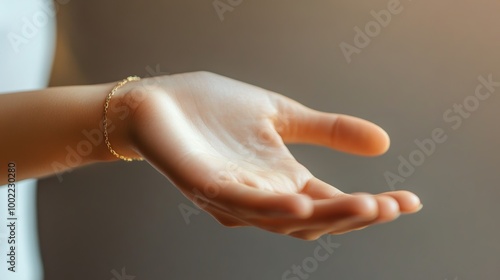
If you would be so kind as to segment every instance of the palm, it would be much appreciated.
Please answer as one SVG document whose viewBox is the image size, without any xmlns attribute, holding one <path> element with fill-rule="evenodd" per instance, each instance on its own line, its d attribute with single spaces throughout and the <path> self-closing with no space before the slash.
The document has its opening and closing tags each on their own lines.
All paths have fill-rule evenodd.
<svg viewBox="0 0 500 280">
<path fill-rule="evenodd" d="M 335 233 L 347 231 L 378 222 L 395 219 L 399 212 L 414 212 L 419 204 L 414 195 L 406 193 L 392 193 L 374 197 L 366 195 L 346 195 L 335 188 L 315 178 L 308 170 L 295 160 L 284 144 L 298 142 L 320 144 L 348 152 L 370 155 L 381 153 L 387 148 L 387 136 L 373 124 L 355 118 L 316 112 L 282 96 L 233 80 L 210 74 L 196 73 L 168 77 L 162 82 L 168 93 L 155 98 L 153 102 L 141 106 L 137 113 L 141 124 L 138 134 L 139 151 L 153 164 L 172 180 L 186 196 L 209 212 L 222 223 L 229 226 L 252 225 L 276 232 L 287 234 L 306 239 L 315 239 L 325 233 Z"/>
</svg>

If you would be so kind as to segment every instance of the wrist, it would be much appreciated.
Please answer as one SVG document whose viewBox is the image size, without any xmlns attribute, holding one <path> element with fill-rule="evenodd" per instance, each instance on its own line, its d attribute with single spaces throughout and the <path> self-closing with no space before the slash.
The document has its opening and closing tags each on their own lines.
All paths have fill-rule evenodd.
<svg viewBox="0 0 500 280">
<path fill-rule="evenodd" d="M 137 144 L 139 136 L 141 123 L 143 108 L 148 108 L 151 102 L 157 102 L 154 96 L 163 95 L 163 89 L 157 85 L 159 78 L 148 78 L 138 81 L 130 81 L 119 87 L 110 99 L 109 104 L 107 118 L 108 123 L 107 128 L 108 138 L 111 148 L 108 147 L 108 152 L 106 156 L 106 160 L 118 160 L 117 154 L 126 158 L 138 159 L 143 157 L 140 152 Z M 113 150 L 117 153 L 115 154 L 110 150 Z"/>
<path fill-rule="evenodd" d="M 104 113 L 104 117 L 102 121 L 104 145 L 107 151 L 104 159 L 111 161 L 120 159 L 128 161 L 134 159 L 140 159 L 141 157 L 135 149 L 132 132 L 133 116 L 138 103 L 138 93 L 144 96 L 143 90 L 137 86 L 139 80 L 126 79 L 115 83 L 114 87 L 106 96 L 103 109 Z"/>
</svg>

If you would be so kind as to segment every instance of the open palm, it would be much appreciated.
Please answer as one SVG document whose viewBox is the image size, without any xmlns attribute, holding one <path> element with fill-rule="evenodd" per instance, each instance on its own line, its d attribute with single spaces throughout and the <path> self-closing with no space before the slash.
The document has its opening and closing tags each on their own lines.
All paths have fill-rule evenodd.
<svg viewBox="0 0 500 280">
<path fill-rule="evenodd" d="M 170 178 L 180 191 L 226 226 L 255 226 L 270 231 L 309 240 L 316 239 L 327 233 L 337 234 L 392 220 L 398 217 L 400 213 L 411 213 L 420 210 L 420 201 L 414 194 L 402 191 L 374 195 L 364 194 L 346 194 L 334 187 L 316 178 L 292 156 L 284 143 L 305 143 L 321 145 L 342 151 L 360 155 L 372 156 L 384 153 L 389 145 L 388 135 L 380 128 L 369 122 L 349 116 L 332 114 L 315 111 L 281 95 L 247 84 L 211 73 L 197 72 L 155 78 L 155 86 L 149 89 L 148 98 L 137 107 L 134 114 L 133 136 L 135 149 L 161 172 Z"/>
</svg>

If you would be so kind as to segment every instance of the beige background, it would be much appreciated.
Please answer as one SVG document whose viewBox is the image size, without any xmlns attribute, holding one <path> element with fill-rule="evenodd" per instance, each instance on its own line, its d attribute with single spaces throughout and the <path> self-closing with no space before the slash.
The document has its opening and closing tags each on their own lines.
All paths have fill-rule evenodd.
<svg viewBox="0 0 500 280">
<path fill-rule="evenodd" d="M 338 0 L 304 1 L 244 1 L 220 21 L 211 0 L 191 1 L 70 0 L 58 8 L 59 31 L 58 50 L 52 85 L 109 82 L 133 74 L 148 76 L 148 67 L 167 73 L 208 70 L 282 93 L 316 109 L 350 114 L 369 119 L 383 126 L 392 137 L 392 147 L 385 156 L 368 159 L 350 156 L 318 147 L 294 146 L 290 149 L 314 174 L 346 191 L 381 192 L 391 190 L 383 176 L 386 171 L 397 172 L 399 154 L 406 157 L 417 148 L 413 140 L 427 138 L 435 128 L 443 128 L 449 138 L 406 180 L 395 187 L 409 189 L 421 196 L 425 206 L 419 215 L 403 217 L 393 223 L 333 238 L 341 247 L 311 275 L 309 279 L 496 279 L 500 276 L 499 173 L 500 160 L 498 115 L 500 87 L 455 131 L 443 118 L 443 113 L 475 92 L 478 76 L 492 74 L 494 80 L 500 81 L 500 22 L 498 1 L 402 1 L 403 12 L 393 16 L 390 23 L 348 64 L 339 48 L 341 42 L 353 43 L 355 25 L 362 27 L 373 19 L 369 11 L 385 9 L 390 1 L 383 0 L 359 1 Z M 225 229 L 206 214 L 194 215 L 187 226 L 177 208 L 180 203 L 191 205 L 168 181 L 145 163 L 117 163 L 84 168 L 65 175 L 62 184 L 55 177 L 40 181 L 39 198 L 40 237 L 47 279 L 113 279 L 111 271 L 123 268 L 137 279 L 281 279 L 283 272 L 311 255 L 318 243 L 302 241 L 253 229 Z"/>
</svg>

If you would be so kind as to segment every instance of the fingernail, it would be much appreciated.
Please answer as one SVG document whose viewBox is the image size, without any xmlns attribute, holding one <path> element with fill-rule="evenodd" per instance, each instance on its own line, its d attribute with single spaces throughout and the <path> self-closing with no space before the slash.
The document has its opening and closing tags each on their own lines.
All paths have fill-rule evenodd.
<svg viewBox="0 0 500 280">
<path fill-rule="evenodd" d="M 423 207 L 423 204 L 420 204 L 418 208 L 415 212 L 415 213 L 420 211 Z"/>
</svg>

